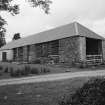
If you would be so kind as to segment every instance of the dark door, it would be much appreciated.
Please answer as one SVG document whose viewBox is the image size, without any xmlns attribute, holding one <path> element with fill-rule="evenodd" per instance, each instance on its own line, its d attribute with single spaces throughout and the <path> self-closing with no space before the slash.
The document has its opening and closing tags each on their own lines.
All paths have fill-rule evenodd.
<svg viewBox="0 0 105 105">
<path fill-rule="evenodd" d="M 5 61 L 7 60 L 7 52 L 2 52 L 2 60 Z"/>
</svg>

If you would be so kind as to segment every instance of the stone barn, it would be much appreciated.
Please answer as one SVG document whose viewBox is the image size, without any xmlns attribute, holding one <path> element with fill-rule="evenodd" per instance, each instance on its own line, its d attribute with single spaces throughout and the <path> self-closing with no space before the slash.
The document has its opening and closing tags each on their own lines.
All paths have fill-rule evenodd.
<svg viewBox="0 0 105 105">
<path fill-rule="evenodd" d="M 51 58 L 54 62 L 59 63 L 68 63 L 72 65 L 73 64 L 81 63 L 96 64 L 103 63 L 105 59 L 105 39 L 101 36 L 92 31 L 91 30 L 76 22 L 73 22 L 73 23 L 62 26 L 46 31 L 33 35 L 16 40 L 9 43 L 8 43 L 0 49 L 0 60 L 2 61 L 6 61 L 11 60 L 17 62 L 32 62 L 38 59 L 45 59 L 43 60 Z M 9 60 L 8 58 L 9 56 Z"/>
</svg>

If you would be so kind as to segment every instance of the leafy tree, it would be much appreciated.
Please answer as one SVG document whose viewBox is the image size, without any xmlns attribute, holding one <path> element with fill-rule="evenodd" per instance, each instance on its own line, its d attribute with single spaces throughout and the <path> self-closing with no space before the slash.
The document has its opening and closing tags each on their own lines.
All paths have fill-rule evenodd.
<svg viewBox="0 0 105 105">
<path fill-rule="evenodd" d="M 21 38 L 20 33 L 16 33 L 16 35 L 15 33 L 12 40 L 17 40 Z"/>
<path fill-rule="evenodd" d="M 0 47 L 2 47 L 5 43 L 6 45 L 5 39 L 4 35 L 5 36 L 6 29 L 5 31 L 5 28 L 2 26 L 6 23 L 5 20 L 1 18 L 1 15 L 0 18 Z"/>
<path fill-rule="evenodd" d="M 0 13 L 2 11 L 6 11 L 12 14 L 13 15 L 15 15 L 19 13 L 19 6 L 15 4 L 14 6 L 11 2 L 14 0 L 0 0 Z M 25 0 L 30 3 L 31 3 L 31 6 L 34 7 L 38 7 L 38 6 L 42 8 L 47 15 L 49 12 L 49 6 L 51 2 L 50 0 Z M 5 36 L 4 38 L 6 30 L 3 26 L 7 23 L 6 22 L 0 15 L 0 48 L 3 44 L 4 46 L 5 38 Z"/>
<path fill-rule="evenodd" d="M 62 100 L 61 101 L 59 104 L 60 105 L 104 105 L 105 103 L 105 78 L 101 77 L 103 78 L 97 78 L 89 80 L 87 83 L 85 83 L 83 87 L 79 89 L 73 94 L 68 98 L 65 98 Z"/>
<path fill-rule="evenodd" d="M 0 0 L 0 11 L 7 11 L 11 13 L 12 15 L 20 13 L 19 12 L 19 6 L 17 5 L 12 5 L 12 3 L 10 3 L 14 0 Z M 48 14 L 49 12 L 49 4 L 52 2 L 49 0 L 25 0 L 31 3 L 32 5 L 32 7 L 38 7 L 38 6 L 42 8 L 45 12 L 46 13 Z"/>
</svg>

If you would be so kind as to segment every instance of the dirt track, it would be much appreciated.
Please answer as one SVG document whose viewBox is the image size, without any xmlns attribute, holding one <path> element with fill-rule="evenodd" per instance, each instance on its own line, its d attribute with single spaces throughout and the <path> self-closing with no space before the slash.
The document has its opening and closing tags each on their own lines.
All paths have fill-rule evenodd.
<svg viewBox="0 0 105 105">
<path fill-rule="evenodd" d="M 99 70 L 95 71 L 89 71 L 75 72 L 74 73 L 70 72 L 63 73 L 55 74 L 42 75 L 29 77 L 20 78 L 10 79 L 6 79 L 0 80 L 0 86 L 7 85 L 17 84 L 30 83 L 44 82 L 49 81 L 54 81 L 67 79 L 79 77 L 88 77 L 101 76 L 105 76 L 105 70 Z"/>
</svg>

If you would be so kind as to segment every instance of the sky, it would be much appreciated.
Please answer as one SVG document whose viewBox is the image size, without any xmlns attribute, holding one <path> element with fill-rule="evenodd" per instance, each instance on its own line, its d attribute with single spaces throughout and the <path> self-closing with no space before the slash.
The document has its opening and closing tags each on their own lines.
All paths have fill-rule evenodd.
<svg viewBox="0 0 105 105">
<path fill-rule="evenodd" d="M 19 4 L 20 9 L 20 13 L 17 15 L 13 16 L 9 13 L 5 12 L 2 12 L 2 17 L 7 21 L 8 25 L 5 26 L 7 30 L 6 36 L 6 40 L 7 42 L 11 41 L 12 38 L 15 33 L 20 33 L 21 35 L 21 37 L 25 37 L 40 32 L 53 28 L 63 25 L 68 24 L 72 22 L 76 21 L 90 29 L 102 36 L 105 37 L 105 0 L 52 0 L 52 4 L 50 6 L 50 13 L 49 15 L 45 14 L 43 10 L 42 9 L 38 7 L 36 8 L 32 8 L 30 4 L 24 0 L 14 0 L 13 4 L 14 3 Z"/>
</svg>

